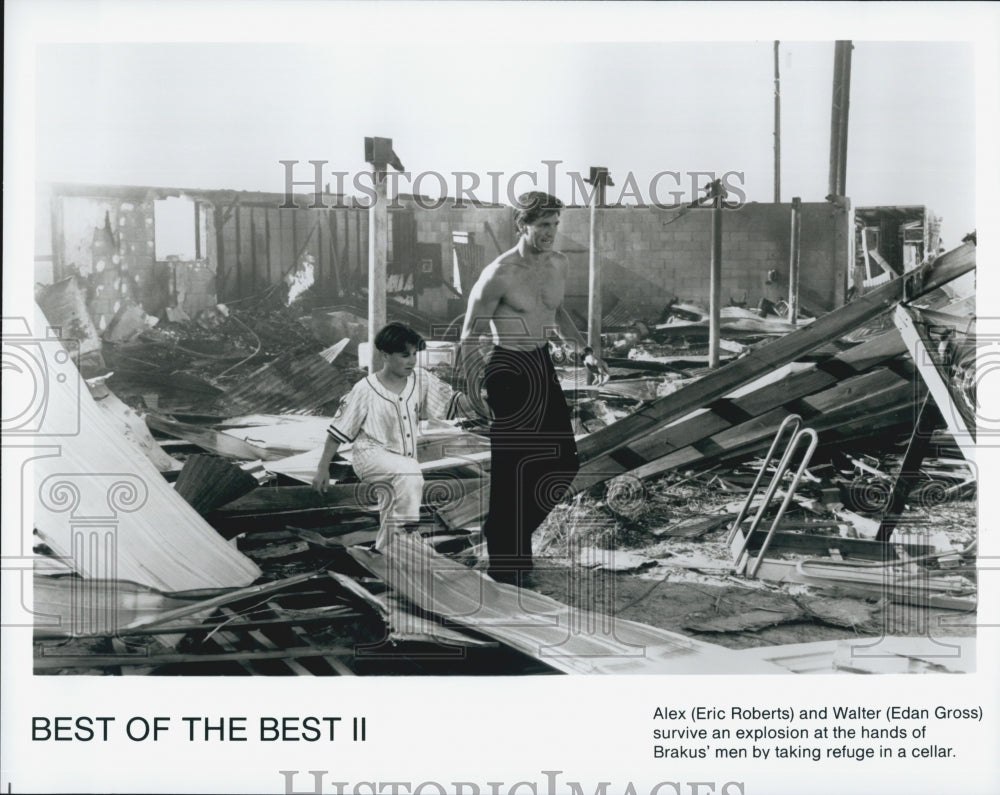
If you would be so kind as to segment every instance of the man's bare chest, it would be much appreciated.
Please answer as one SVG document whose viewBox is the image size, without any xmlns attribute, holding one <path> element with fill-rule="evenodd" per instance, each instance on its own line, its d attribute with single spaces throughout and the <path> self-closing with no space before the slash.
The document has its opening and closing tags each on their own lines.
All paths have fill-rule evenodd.
<svg viewBox="0 0 1000 795">
<path fill-rule="evenodd" d="M 564 297 L 565 286 L 563 277 L 553 269 L 549 272 L 525 274 L 512 280 L 504 297 L 504 301 L 511 309 L 522 313 L 551 312 L 558 308 Z"/>
</svg>

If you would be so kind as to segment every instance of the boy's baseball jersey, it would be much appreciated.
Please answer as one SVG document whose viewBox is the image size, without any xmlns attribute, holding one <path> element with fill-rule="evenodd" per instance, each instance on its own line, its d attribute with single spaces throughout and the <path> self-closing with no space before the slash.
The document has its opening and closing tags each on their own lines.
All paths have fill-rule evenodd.
<svg viewBox="0 0 1000 795">
<path fill-rule="evenodd" d="M 374 373 L 356 383 L 342 401 L 328 429 L 329 436 L 341 443 L 353 442 L 355 447 L 378 446 L 388 451 L 413 458 L 417 457 L 418 424 L 421 419 L 452 419 L 460 394 L 439 378 L 421 368 L 416 368 L 409 377 L 403 390 L 397 395 L 386 388 Z"/>
</svg>

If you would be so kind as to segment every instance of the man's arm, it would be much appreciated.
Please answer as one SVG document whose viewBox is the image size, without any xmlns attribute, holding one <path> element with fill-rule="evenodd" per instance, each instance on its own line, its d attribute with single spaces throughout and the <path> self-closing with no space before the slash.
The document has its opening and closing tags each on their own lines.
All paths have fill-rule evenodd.
<svg viewBox="0 0 1000 795">
<path fill-rule="evenodd" d="M 576 327 L 564 306 L 560 305 L 556 312 L 556 318 L 559 336 L 568 347 L 574 348 L 578 356 L 587 344 L 583 336 Z M 610 373 L 604 360 L 594 355 L 594 362 L 599 371 L 600 375 L 597 379 L 599 385 L 610 379 Z M 596 379 L 588 370 L 587 384 L 592 384 Z"/>
<path fill-rule="evenodd" d="M 499 272 L 498 263 L 493 263 L 485 269 L 471 290 L 459 343 L 459 354 L 465 385 L 465 394 L 475 409 L 475 413 L 486 418 L 490 417 L 488 408 L 481 403 L 480 388 L 483 376 L 483 364 L 479 346 L 479 335 L 485 330 L 491 331 L 490 325 L 506 291 L 506 286 L 502 276 Z"/>
<path fill-rule="evenodd" d="M 314 476 L 312 483 L 313 488 L 320 494 L 324 494 L 329 484 L 329 466 L 333 457 L 337 452 L 341 443 L 328 435 L 320 459 L 316 474 Z"/>
</svg>

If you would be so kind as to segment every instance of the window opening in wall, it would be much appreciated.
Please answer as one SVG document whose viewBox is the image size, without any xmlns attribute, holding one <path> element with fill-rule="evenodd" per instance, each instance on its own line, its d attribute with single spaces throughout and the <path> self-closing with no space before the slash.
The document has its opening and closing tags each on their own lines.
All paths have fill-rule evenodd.
<svg viewBox="0 0 1000 795">
<path fill-rule="evenodd" d="M 192 261 L 199 258 L 205 236 L 196 202 L 186 197 L 172 197 L 154 201 L 154 256 L 157 261 L 162 262 L 172 257 L 182 261 Z"/>
</svg>

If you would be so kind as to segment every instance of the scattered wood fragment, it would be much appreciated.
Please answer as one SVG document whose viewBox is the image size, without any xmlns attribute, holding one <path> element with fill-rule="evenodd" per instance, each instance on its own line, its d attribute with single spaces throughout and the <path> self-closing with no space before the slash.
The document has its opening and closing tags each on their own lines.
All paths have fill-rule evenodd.
<svg viewBox="0 0 1000 795">
<path fill-rule="evenodd" d="M 699 537 L 725 526 L 734 519 L 735 515 L 727 513 L 714 516 L 698 516 L 688 518 L 667 526 L 653 530 L 653 534 L 658 537 L 666 536 L 671 537 Z"/>
<path fill-rule="evenodd" d="M 835 626 L 862 631 L 872 630 L 875 626 L 876 620 L 882 605 L 855 599 L 837 598 L 810 596 L 811 597 L 795 599 L 800 607 L 811 617 L 821 622 Z"/>
<path fill-rule="evenodd" d="M 806 612 L 796 601 L 789 596 L 758 591 L 747 591 L 746 593 L 731 597 L 718 603 L 708 610 L 695 612 L 685 618 L 684 627 L 700 632 L 735 632 L 754 631 L 779 624 L 799 621 L 806 617 Z"/>
<path fill-rule="evenodd" d="M 151 413 L 146 415 L 145 420 L 150 429 L 182 439 L 216 455 L 239 460 L 258 460 L 271 461 L 280 458 L 279 454 L 249 444 L 224 433 L 187 423 L 178 422 L 156 414 Z"/>
<path fill-rule="evenodd" d="M 579 550 L 577 561 L 582 567 L 622 573 L 627 572 L 635 572 L 656 566 L 657 562 L 640 553 L 633 551 L 600 549 L 592 547 L 587 547 Z"/>
</svg>

